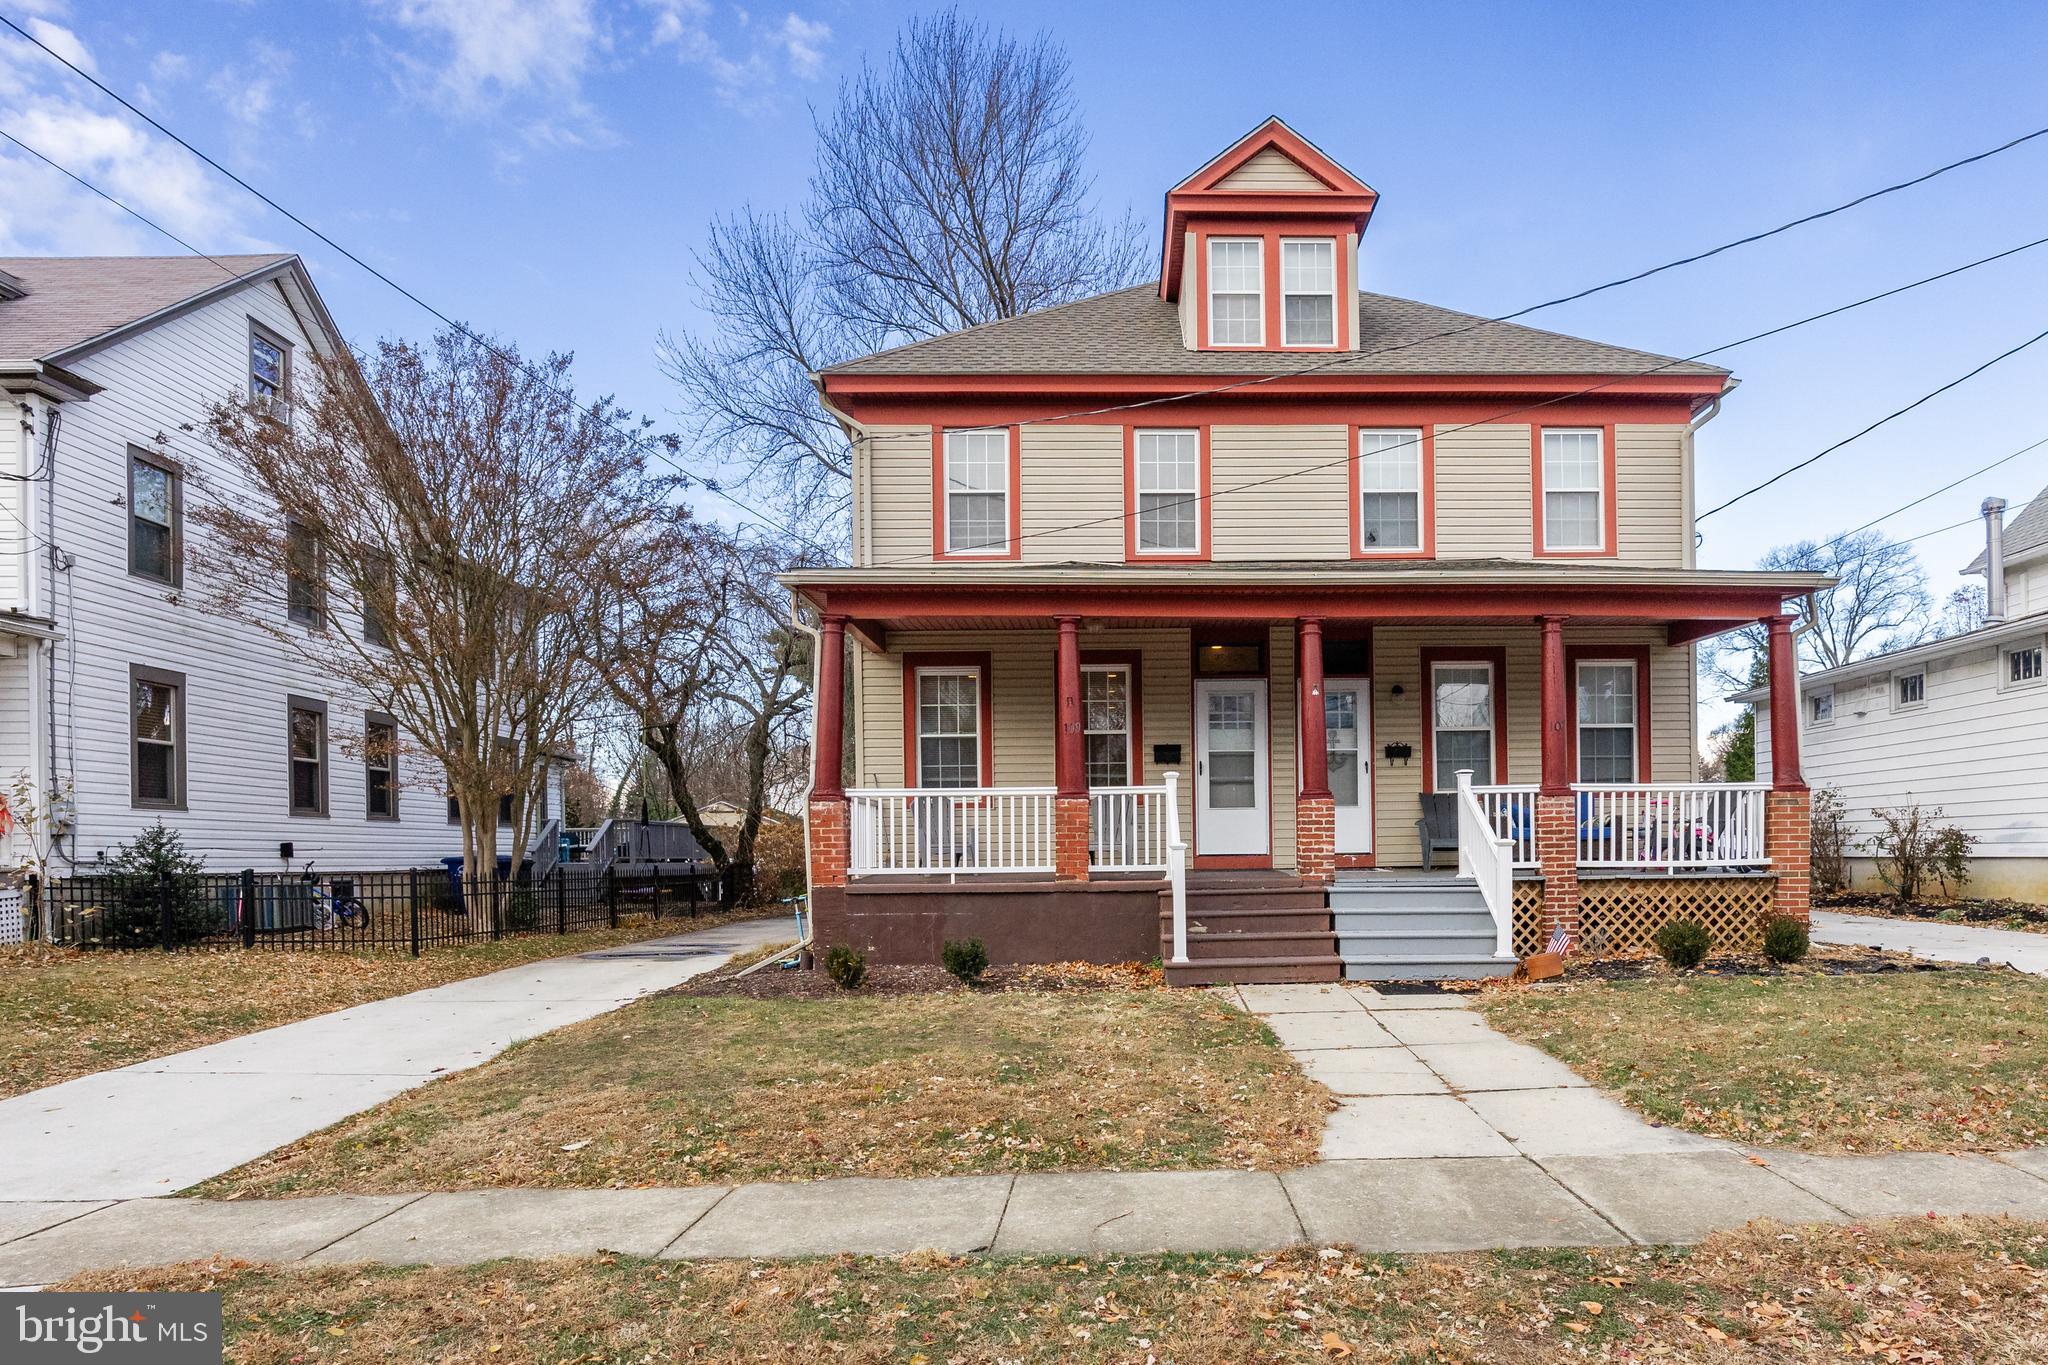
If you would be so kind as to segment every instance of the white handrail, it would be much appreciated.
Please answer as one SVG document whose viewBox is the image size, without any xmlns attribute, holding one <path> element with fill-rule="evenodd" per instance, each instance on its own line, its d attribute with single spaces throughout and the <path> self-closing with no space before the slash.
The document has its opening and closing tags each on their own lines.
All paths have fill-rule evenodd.
<svg viewBox="0 0 2048 1365">
<path fill-rule="evenodd" d="M 849 790 L 849 874 L 854 876 L 909 873 L 1035 873 L 1055 871 L 1053 787 L 932 789 L 900 788 Z"/>
<path fill-rule="evenodd" d="M 1182 835 L 1178 810 L 1179 773 L 1170 770 L 1164 774 L 1167 851 L 1167 872 L 1170 886 L 1173 962 L 1188 963 L 1186 891 L 1187 846 Z"/>
<path fill-rule="evenodd" d="M 1513 850 L 1511 841 L 1497 833 L 1490 817 L 1474 793 L 1471 769 L 1461 769 L 1457 773 L 1459 875 L 1476 881 L 1496 927 L 1496 958 L 1512 958 L 1513 875 Z"/>
</svg>

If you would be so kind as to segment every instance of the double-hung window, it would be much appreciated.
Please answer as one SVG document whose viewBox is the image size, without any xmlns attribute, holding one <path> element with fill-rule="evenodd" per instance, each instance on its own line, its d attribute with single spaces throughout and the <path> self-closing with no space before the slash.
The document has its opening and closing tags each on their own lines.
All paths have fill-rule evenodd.
<svg viewBox="0 0 2048 1365">
<path fill-rule="evenodd" d="M 249 329 L 248 385 L 251 404 L 282 421 L 289 420 L 289 391 L 292 347 L 280 336 L 252 320 Z"/>
<path fill-rule="evenodd" d="M 1000 556 L 1009 552 L 1010 433 L 1007 429 L 947 431 L 944 444 L 945 544 L 947 554 Z"/>
<path fill-rule="evenodd" d="M 135 807 L 182 809 L 185 805 L 185 690 L 183 674 L 139 666 L 131 666 L 131 802 Z"/>
<path fill-rule="evenodd" d="M 1626 660 L 1591 660 L 1578 663 L 1576 682 L 1578 781 L 1589 783 L 1632 783 L 1638 780 L 1638 685 L 1635 662 Z"/>
<path fill-rule="evenodd" d="M 363 581 L 359 586 L 362 638 L 367 643 L 386 648 L 391 647 L 390 628 L 386 615 L 396 604 L 396 576 L 390 557 L 378 552 L 366 551 L 361 556 Z"/>
<path fill-rule="evenodd" d="M 131 447 L 129 462 L 129 574 L 176 587 L 181 583 L 182 500 L 179 476 L 171 466 Z"/>
<path fill-rule="evenodd" d="M 973 667 L 933 667 L 916 669 L 916 786 L 926 788 L 972 788 L 981 785 L 981 725 L 980 691 L 983 681 L 980 670 Z"/>
<path fill-rule="evenodd" d="M 1471 769 L 1473 785 L 1489 785 L 1495 780 L 1495 683 L 1492 664 L 1485 662 L 1434 663 L 1430 683 L 1434 791 L 1445 792 L 1456 790 L 1456 773 L 1462 769 Z"/>
<path fill-rule="evenodd" d="M 295 816 L 323 816 L 327 814 L 327 708 L 324 702 L 295 696 L 288 699 L 288 757 L 289 813 Z"/>
<path fill-rule="evenodd" d="M 1545 429 L 1542 433 L 1542 483 L 1543 493 L 1541 549 L 1553 552 L 1604 551 L 1606 479 L 1602 429 L 1584 429 Z"/>
<path fill-rule="evenodd" d="M 325 628 L 326 604 L 323 555 L 315 530 L 303 523 L 292 521 L 287 524 L 285 535 L 285 556 L 288 618 L 291 622 L 317 630 Z"/>
<path fill-rule="evenodd" d="M 1283 346 L 1331 346 L 1335 344 L 1336 280 L 1335 243 L 1332 239 L 1282 240 L 1280 242 Z"/>
<path fill-rule="evenodd" d="M 1263 267 L 1263 239 L 1211 238 L 1208 243 L 1209 344 L 1216 346 L 1259 346 L 1264 344 Z"/>
<path fill-rule="evenodd" d="M 397 762 L 397 728 L 389 718 L 372 715 L 366 718 L 364 742 L 364 762 L 366 789 L 366 818 L 372 820 L 398 820 L 396 772 Z"/>
<path fill-rule="evenodd" d="M 1416 429 L 1362 430 L 1358 436 L 1359 547 L 1365 553 L 1416 552 L 1423 547 L 1422 433 Z"/>
<path fill-rule="evenodd" d="M 1136 431 L 1134 441 L 1137 530 L 1136 550 L 1139 555 L 1196 555 L 1201 553 L 1200 436 L 1196 430 L 1178 431 Z"/>
<path fill-rule="evenodd" d="M 1131 671 L 1127 665 L 1089 665 L 1082 668 L 1082 697 L 1085 777 L 1089 788 L 1127 786 L 1132 780 L 1131 727 Z"/>
</svg>

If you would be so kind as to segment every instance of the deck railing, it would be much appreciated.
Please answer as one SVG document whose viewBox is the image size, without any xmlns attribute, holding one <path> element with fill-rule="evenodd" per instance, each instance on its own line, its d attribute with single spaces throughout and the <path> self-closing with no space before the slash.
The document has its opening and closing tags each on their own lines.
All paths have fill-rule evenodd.
<svg viewBox="0 0 2048 1365">
<path fill-rule="evenodd" d="M 1580 784 L 1574 786 L 1579 866 L 1666 869 L 1761 867 L 1768 863 L 1765 840 L 1765 803 L 1768 784 L 1699 783 L 1691 784 Z"/>
<path fill-rule="evenodd" d="M 1167 814 L 1172 798 L 1166 786 L 1093 787 L 1089 793 L 1089 849 L 1091 870 L 1102 872 L 1167 871 L 1168 864 L 1169 823 Z"/>
<path fill-rule="evenodd" d="M 1503 784 L 1471 787 L 1471 791 L 1483 814 L 1488 827 L 1509 843 L 1511 867 L 1518 869 L 1532 869 L 1538 866 L 1535 831 L 1537 784 Z"/>
<path fill-rule="evenodd" d="M 1047 787 L 935 789 L 864 789 L 848 791 L 850 823 L 849 872 L 852 876 L 929 873 L 1048 873 L 1054 871 L 1054 788 Z"/>
<path fill-rule="evenodd" d="M 1512 842 L 1494 830 L 1491 818 L 1478 799 L 1471 784 L 1471 770 L 1459 770 L 1457 776 L 1459 875 L 1475 880 L 1496 927 L 1496 957 L 1512 958 L 1513 889 L 1512 884 Z"/>
</svg>

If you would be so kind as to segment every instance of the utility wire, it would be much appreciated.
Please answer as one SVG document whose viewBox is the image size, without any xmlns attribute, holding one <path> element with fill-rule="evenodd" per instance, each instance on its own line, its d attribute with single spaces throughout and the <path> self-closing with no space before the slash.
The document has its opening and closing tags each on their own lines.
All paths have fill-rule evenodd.
<svg viewBox="0 0 2048 1365">
<path fill-rule="evenodd" d="M 2048 437 L 2043 437 L 2031 443 L 1864 523 L 1816 547 L 1817 551 L 1825 551 L 1863 531 L 1868 530 L 1893 516 L 1911 509 L 2036 449 L 2048 444 Z"/>
</svg>

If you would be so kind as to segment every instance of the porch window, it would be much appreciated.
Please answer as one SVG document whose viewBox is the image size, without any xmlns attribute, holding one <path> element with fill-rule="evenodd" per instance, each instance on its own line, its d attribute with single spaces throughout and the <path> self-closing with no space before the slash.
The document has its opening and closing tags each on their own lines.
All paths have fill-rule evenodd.
<svg viewBox="0 0 2048 1365">
<path fill-rule="evenodd" d="M 1082 698 L 1086 784 L 1092 788 L 1130 785 L 1131 779 L 1131 702 L 1130 669 L 1124 665 L 1083 667 L 1082 674 Z"/>
<path fill-rule="evenodd" d="M 1138 521 L 1136 543 L 1138 554 L 1200 554 L 1200 439 L 1198 431 L 1182 431 L 1140 431 L 1135 433 L 1135 471 Z"/>
<path fill-rule="evenodd" d="M 1604 508 L 1605 486 L 1603 434 L 1599 429 L 1545 429 L 1542 434 L 1542 478 L 1544 494 L 1542 548 L 1548 551 L 1582 551 L 1604 549 Z"/>
<path fill-rule="evenodd" d="M 1359 434 L 1359 545 L 1365 552 L 1418 551 L 1422 548 L 1422 486 L 1421 431 L 1414 429 L 1402 430 L 1362 430 Z"/>
<path fill-rule="evenodd" d="M 1328 689 L 1325 693 L 1326 762 L 1327 781 L 1335 806 L 1351 807 L 1359 804 L 1360 773 L 1359 769 L 1360 745 L 1357 691 Z"/>
<path fill-rule="evenodd" d="M 948 431 L 945 436 L 946 546 L 948 554 L 1000 555 L 1007 552 L 1009 523 L 1009 430 Z"/>
<path fill-rule="evenodd" d="M 1632 783 L 1638 780 L 1638 681 L 1633 661 L 1582 661 L 1577 668 L 1577 724 L 1578 780 L 1587 783 Z"/>
<path fill-rule="evenodd" d="M 973 788 L 980 785 L 980 671 L 975 668 L 930 668 L 917 670 L 917 786 L 931 788 Z"/>
<path fill-rule="evenodd" d="M 1495 717 L 1493 669 L 1491 663 L 1441 663 L 1433 666 L 1431 683 L 1434 771 L 1434 791 L 1455 791 L 1457 771 L 1470 768 L 1474 785 L 1490 785 L 1495 779 L 1493 762 Z"/>
<path fill-rule="evenodd" d="M 1263 284 L 1262 239 L 1210 239 L 1208 249 L 1210 344 L 1218 346 L 1258 346 L 1263 344 Z"/>
<path fill-rule="evenodd" d="M 1280 243 L 1283 333 L 1283 346 L 1329 346 L 1335 344 L 1336 274 L 1334 240 L 1328 239 L 1284 240 Z"/>
</svg>

